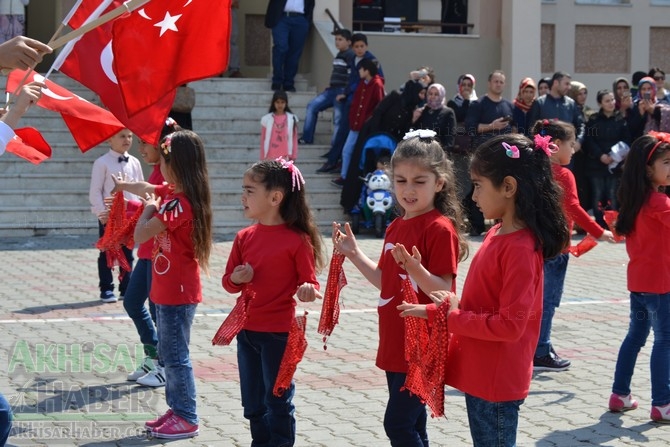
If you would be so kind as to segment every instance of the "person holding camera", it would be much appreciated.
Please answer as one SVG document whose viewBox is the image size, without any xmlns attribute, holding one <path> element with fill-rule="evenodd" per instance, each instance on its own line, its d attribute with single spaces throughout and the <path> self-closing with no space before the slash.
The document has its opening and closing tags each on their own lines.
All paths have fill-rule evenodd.
<svg viewBox="0 0 670 447">
<path fill-rule="evenodd" d="M 487 93 L 478 100 L 471 102 L 465 120 L 466 131 L 472 138 L 472 147 L 475 148 L 493 137 L 503 134 L 514 132 L 515 128 L 512 117 L 514 112 L 514 105 L 508 100 L 502 97 L 505 84 L 505 75 L 500 69 L 489 74 Z M 467 214 L 470 226 L 470 235 L 478 236 L 485 231 L 484 218 L 480 210 L 472 200 L 473 187 L 463 200 L 463 207 Z"/>
<path fill-rule="evenodd" d="M 637 90 L 637 96 L 634 101 L 629 113 L 627 119 L 631 134 L 633 140 L 647 133 L 651 130 L 665 132 L 670 132 L 670 106 L 657 100 L 657 86 L 653 78 L 649 77 L 643 77 L 639 82 Z"/>
</svg>

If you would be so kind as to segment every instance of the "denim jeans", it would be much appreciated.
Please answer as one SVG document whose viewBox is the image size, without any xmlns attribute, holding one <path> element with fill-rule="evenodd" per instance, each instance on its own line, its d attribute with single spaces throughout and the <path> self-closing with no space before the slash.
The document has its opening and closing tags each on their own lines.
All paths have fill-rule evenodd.
<svg viewBox="0 0 670 447">
<path fill-rule="evenodd" d="M 99 286 L 101 292 L 114 290 L 114 285 L 112 271 L 107 265 L 107 258 L 106 253 L 101 251 L 98 258 L 98 264 Z M 130 279 L 130 273 L 120 269 L 122 276 L 119 285 L 119 293 L 124 296 Z M 132 270 L 133 262 L 134 261 L 132 249 L 122 246 L 122 250 Z M 105 227 L 99 220 L 99 236 L 102 237 L 104 233 Z"/>
<path fill-rule="evenodd" d="M 352 157 L 358 136 L 360 132 L 356 131 L 350 130 L 344 145 L 342 153 L 342 158 L 341 177 L 346 178 L 350 163 L 352 162 Z M 354 163 L 357 163 L 361 160 L 353 160 Z"/>
<path fill-rule="evenodd" d="M 251 447 L 284 447 L 293 446 L 295 442 L 296 424 L 294 415 L 295 408 L 292 402 L 295 391 L 295 385 L 293 381 L 288 389 L 279 397 L 273 396 L 273 389 L 288 339 L 288 333 L 260 332 L 242 330 L 237 337 L 237 352 L 242 404 L 244 411 L 244 417 L 249 420 L 252 440 Z"/>
<path fill-rule="evenodd" d="M 336 164 L 342 155 L 344 144 L 350 130 L 349 125 L 348 117 L 351 104 L 351 101 L 348 100 L 343 103 L 340 103 L 342 110 L 342 118 L 340 121 L 339 126 L 335 128 L 331 142 L 331 148 L 328 153 L 327 162 L 331 164 Z"/>
<path fill-rule="evenodd" d="M 302 16 L 285 16 L 284 14 L 272 30 L 272 38 L 273 42 L 272 55 L 272 64 L 273 70 L 272 81 L 272 85 L 283 86 L 284 90 L 294 88 L 294 79 L 297 73 L 300 59 L 309 30 L 310 24 L 306 17 Z"/>
<path fill-rule="evenodd" d="M 337 88 L 329 87 L 309 102 L 307 106 L 303 129 L 302 138 L 306 143 L 313 143 L 317 121 L 318 113 L 332 107 L 333 109 L 333 119 L 334 131 L 330 141 L 332 146 L 341 120 L 343 116 L 344 103 L 337 101 L 336 96 L 344 92 L 344 88 Z"/>
<path fill-rule="evenodd" d="M 192 365 L 189 352 L 190 333 L 197 305 L 193 304 L 184 304 L 182 305 L 156 305 L 158 337 L 158 353 L 164 365 L 166 382 L 165 392 L 167 404 L 176 414 L 192 424 L 198 424 L 198 417 L 196 411 L 196 391 Z"/>
<path fill-rule="evenodd" d="M 465 393 L 466 405 L 471 435 L 473 440 L 473 447 L 515 447 L 517 431 L 519 409 L 525 400 L 519 400 L 500 402 L 490 402 L 480 398 Z"/>
<path fill-rule="evenodd" d="M 149 259 L 139 259 L 134 267 L 124 298 L 123 305 L 128 315 L 134 323 L 141 341 L 145 346 L 144 350 L 146 355 L 155 358 L 158 339 L 154 323 L 156 320 L 156 312 L 154 303 L 149 300 L 149 311 L 144 304 L 148 299 L 152 278 L 152 261 Z"/>
<path fill-rule="evenodd" d="M 617 178 L 613 175 L 591 175 L 590 178 L 593 212 L 596 222 L 604 228 L 608 228 L 605 221 L 604 221 L 602 209 L 618 209 L 616 197 Z"/>
<path fill-rule="evenodd" d="M 548 355 L 552 347 L 551 338 L 551 333 L 552 323 L 556 308 L 559 307 L 563 292 L 569 257 L 569 253 L 562 253 L 555 257 L 544 261 L 543 307 L 541 325 L 538 343 L 534 357 L 542 357 Z"/>
<path fill-rule="evenodd" d="M 417 396 L 411 394 L 408 390 L 401 391 L 406 379 L 406 373 L 386 372 L 389 397 L 384 418 L 384 428 L 387 436 L 391 442 L 391 447 L 428 447 L 429 443 L 426 426 L 427 422 L 427 414 L 425 406 Z"/>
<path fill-rule="evenodd" d="M 621 395 L 627 395 L 631 392 L 630 385 L 639 351 L 645 344 L 651 328 L 654 332 L 654 340 L 651 352 L 650 364 L 652 405 L 657 406 L 662 406 L 670 403 L 670 293 L 660 294 L 630 292 L 630 322 L 628 332 L 620 348 L 615 371 L 612 392 Z"/>
</svg>

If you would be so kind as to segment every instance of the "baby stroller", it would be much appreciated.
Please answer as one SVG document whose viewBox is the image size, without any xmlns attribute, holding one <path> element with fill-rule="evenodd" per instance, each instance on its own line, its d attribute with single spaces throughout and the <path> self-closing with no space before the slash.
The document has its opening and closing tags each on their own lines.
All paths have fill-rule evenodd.
<svg viewBox="0 0 670 447">
<path fill-rule="evenodd" d="M 379 161 L 389 160 L 396 146 L 396 140 L 387 133 L 376 133 L 366 140 L 363 146 L 361 159 L 359 165 L 360 172 L 368 172 L 364 177 L 360 177 L 364 184 L 358 202 L 350 212 L 352 220 L 352 230 L 356 235 L 360 230 L 361 225 L 368 230 L 374 228 L 375 237 L 383 237 L 388 224 L 392 220 L 394 200 L 392 194 L 391 182 L 383 167 L 378 165 Z"/>
</svg>

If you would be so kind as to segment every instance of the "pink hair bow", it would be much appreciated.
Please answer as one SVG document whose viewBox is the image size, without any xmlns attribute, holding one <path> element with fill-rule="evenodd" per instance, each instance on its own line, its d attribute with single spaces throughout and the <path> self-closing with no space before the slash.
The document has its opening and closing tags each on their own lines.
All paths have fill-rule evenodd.
<svg viewBox="0 0 670 447">
<path fill-rule="evenodd" d="M 301 189 L 301 185 L 305 185 L 305 181 L 298 167 L 294 164 L 293 160 L 286 160 L 282 157 L 278 157 L 275 161 L 279 162 L 283 168 L 288 170 L 291 175 L 292 179 L 292 191 L 295 191 L 296 187 L 299 191 Z"/>
<path fill-rule="evenodd" d="M 511 158 L 516 159 L 520 157 L 520 153 L 518 147 L 515 145 L 510 145 L 506 142 L 502 142 L 502 145 L 506 152 L 506 155 Z"/>
<path fill-rule="evenodd" d="M 544 136 L 538 134 L 534 135 L 534 142 L 536 150 L 540 149 L 544 151 L 549 158 L 554 152 L 555 154 L 558 150 L 558 146 L 554 143 L 551 142 L 552 137 L 548 135 Z"/>
</svg>

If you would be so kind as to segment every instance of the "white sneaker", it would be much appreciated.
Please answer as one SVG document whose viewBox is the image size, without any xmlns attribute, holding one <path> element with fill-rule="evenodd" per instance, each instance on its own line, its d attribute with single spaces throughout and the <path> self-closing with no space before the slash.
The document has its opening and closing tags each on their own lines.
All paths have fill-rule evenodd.
<svg viewBox="0 0 670 447">
<path fill-rule="evenodd" d="M 145 357 L 143 361 L 136 370 L 128 375 L 127 378 L 128 381 L 135 381 L 145 375 L 151 371 L 155 369 L 155 365 L 154 360 L 149 357 Z"/>
<path fill-rule="evenodd" d="M 155 387 L 162 387 L 166 385 L 166 381 L 164 372 L 164 368 L 157 364 L 156 364 L 154 370 L 150 371 L 146 374 L 136 380 L 137 383 L 144 386 Z"/>
</svg>

